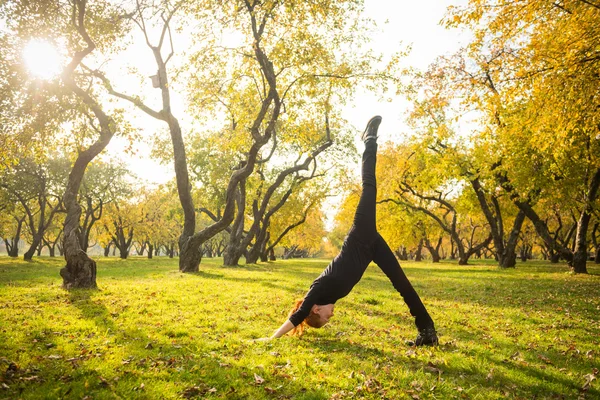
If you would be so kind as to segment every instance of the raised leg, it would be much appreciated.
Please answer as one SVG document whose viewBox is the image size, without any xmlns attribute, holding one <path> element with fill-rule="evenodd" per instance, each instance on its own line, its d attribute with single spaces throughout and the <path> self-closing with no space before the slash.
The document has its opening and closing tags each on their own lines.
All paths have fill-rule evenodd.
<svg viewBox="0 0 600 400">
<path fill-rule="evenodd" d="M 374 258 L 373 260 L 386 275 L 394 287 L 402 296 L 410 311 L 411 315 L 415 317 L 415 323 L 419 331 L 434 327 L 434 323 L 417 293 L 403 271 L 395 256 L 383 238 L 377 233 L 377 238 L 374 244 Z"/>
<path fill-rule="evenodd" d="M 377 138 L 376 134 L 382 117 L 376 116 L 370 120 L 362 137 L 365 143 L 365 149 L 363 153 L 361 173 L 362 177 L 362 192 L 355 214 L 350 234 L 354 235 L 358 240 L 366 244 L 372 243 L 377 234 L 376 225 L 376 207 L 377 185 L 375 170 L 376 170 Z"/>
</svg>

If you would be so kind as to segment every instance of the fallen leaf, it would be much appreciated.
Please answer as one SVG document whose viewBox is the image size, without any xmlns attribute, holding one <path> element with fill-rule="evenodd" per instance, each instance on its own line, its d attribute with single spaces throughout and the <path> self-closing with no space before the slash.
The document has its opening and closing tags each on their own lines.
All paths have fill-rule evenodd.
<svg viewBox="0 0 600 400">
<path fill-rule="evenodd" d="M 260 376 L 259 375 L 255 373 L 254 375 L 255 383 L 259 385 L 263 384 L 265 381 L 265 379 Z"/>
<path fill-rule="evenodd" d="M 434 364 L 431 362 L 430 361 L 424 369 L 427 371 L 435 373 L 439 375 L 442 371 Z"/>
<path fill-rule="evenodd" d="M 597 368 L 594 368 L 592 373 L 590 374 L 584 375 L 585 382 L 582 388 L 581 389 L 582 392 L 587 392 L 591 387 L 592 381 L 596 380 L 598 376 L 598 372 L 599 372 Z"/>
<path fill-rule="evenodd" d="M 547 357 L 539 353 L 538 358 L 547 364 L 552 365 L 553 365 L 552 361 Z"/>
</svg>

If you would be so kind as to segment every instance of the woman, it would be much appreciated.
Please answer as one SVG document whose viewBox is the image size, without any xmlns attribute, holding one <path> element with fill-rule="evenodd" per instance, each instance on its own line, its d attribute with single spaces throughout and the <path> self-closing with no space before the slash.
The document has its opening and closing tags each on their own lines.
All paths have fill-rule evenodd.
<svg viewBox="0 0 600 400">
<path fill-rule="evenodd" d="M 366 130 L 362 135 L 365 147 L 362 159 L 362 193 L 355 214 L 353 224 L 343 244 L 340 252 L 318 278 L 314 281 L 304 299 L 298 302 L 290 314 L 289 319 L 272 335 L 271 339 L 280 337 L 292 330 L 302 332 L 304 325 L 319 328 L 325 325 L 333 315 L 335 302 L 348 294 L 359 281 L 371 261 L 375 262 L 391 281 L 394 287 L 402 296 L 415 320 L 418 331 L 417 339 L 409 344 L 418 346 L 438 344 L 438 340 L 433 321 L 422 302 L 402 270 L 392 251 L 376 230 L 376 179 L 375 174 L 378 128 L 382 120 L 380 116 L 375 116 L 368 122 Z"/>
</svg>

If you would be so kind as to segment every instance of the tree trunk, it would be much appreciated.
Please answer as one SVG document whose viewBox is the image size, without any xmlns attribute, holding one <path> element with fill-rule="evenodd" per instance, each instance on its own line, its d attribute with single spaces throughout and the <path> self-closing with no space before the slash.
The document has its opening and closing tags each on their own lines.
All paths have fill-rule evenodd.
<svg viewBox="0 0 600 400">
<path fill-rule="evenodd" d="M 592 208 L 590 204 L 587 209 L 580 216 L 577 226 L 577 230 L 575 242 L 575 246 L 571 268 L 574 273 L 582 273 L 587 274 L 587 242 L 586 237 L 591 217 Z M 600 181 L 600 173 L 598 178 Z"/>
<path fill-rule="evenodd" d="M 520 209 L 514 221 L 513 227 L 510 234 L 508 239 L 504 247 L 502 254 L 498 253 L 499 257 L 499 264 L 500 268 L 516 268 L 516 249 L 521 228 L 524 222 L 525 218 L 525 213 Z"/>
<path fill-rule="evenodd" d="M 29 248 L 24 254 L 23 258 L 27 261 L 31 261 L 34 255 L 39 247 L 41 243 L 41 235 L 36 233 L 33 237 L 32 243 Z"/>
<path fill-rule="evenodd" d="M 244 225 L 245 214 L 246 194 L 246 179 L 242 179 L 238 185 L 235 194 L 235 202 L 237 209 L 235 218 L 232 225 L 228 243 L 224 251 L 223 258 L 223 264 L 226 266 L 238 266 L 241 257 L 246 248 L 245 240 L 242 240 Z"/>
<path fill-rule="evenodd" d="M 246 260 L 246 264 L 256 264 L 260 256 L 260 252 L 254 247 L 247 252 Z"/>
<path fill-rule="evenodd" d="M 415 262 L 418 262 L 422 261 L 422 253 L 423 243 L 423 239 L 421 239 L 418 244 L 417 249 L 415 253 Z"/>
<path fill-rule="evenodd" d="M 98 124 L 99 136 L 95 142 L 88 148 L 80 152 L 69 175 L 67 186 L 63 198 L 63 203 L 67 213 L 64 224 L 64 249 L 66 264 L 60 271 L 65 289 L 80 288 L 96 288 L 96 264 L 82 249 L 78 239 L 80 227 L 79 222 L 81 215 L 81 207 L 76 200 L 87 165 L 108 145 L 115 132 L 116 126 L 115 121 L 106 115 L 101 107 L 89 93 L 78 86 L 74 79 L 74 71 L 80 65 L 84 58 L 94 50 L 95 45 L 85 30 L 84 22 L 85 16 L 85 2 L 73 2 L 73 23 L 87 45 L 85 49 L 77 52 L 61 76 L 66 86 L 87 105 L 96 118 Z"/>
<path fill-rule="evenodd" d="M 276 258 L 274 250 L 272 248 L 268 251 L 269 255 L 269 261 L 276 261 Z"/>
<path fill-rule="evenodd" d="M 435 263 L 439 263 L 441 259 L 438 249 L 439 248 L 439 244 L 441 241 L 441 237 L 439 241 L 437 248 L 432 245 L 428 238 L 426 238 L 424 243 L 432 258 L 432 262 Z"/>
<path fill-rule="evenodd" d="M 119 257 L 122 259 L 127 259 L 129 254 L 129 249 L 125 248 L 119 248 Z"/>
<path fill-rule="evenodd" d="M 148 246 L 148 250 L 147 257 L 148 259 L 152 259 L 153 257 L 154 247 L 153 245 L 149 243 Z"/>
<path fill-rule="evenodd" d="M 13 257 L 18 257 L 18 238 L 15 242 L 15 238 L 11 239 L 12 240 L 4 239 L 4 241 L 5 245 L 8 256 Z"/>
</svg>

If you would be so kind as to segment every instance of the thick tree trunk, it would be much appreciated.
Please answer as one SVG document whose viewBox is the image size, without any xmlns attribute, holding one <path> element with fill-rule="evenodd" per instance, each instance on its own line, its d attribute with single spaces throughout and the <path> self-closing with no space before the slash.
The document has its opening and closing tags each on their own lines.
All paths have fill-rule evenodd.
<svg viewBox="0 0 600 400">
<path fill-rule="evenodd" d="M 274 250 L 272 248 L 268 251 L 269 255 L 269 261 L 276 261 L 276 258 Z"/>
<path fill-rule="evenodd" d="M 245 214 L 246 194 L 246 179 L 242 179 L 238 184 L 235 195 L 235 201 L 237 209 L 235 218 L 232 225 L 228 243 L 225 248 L 223 256 L 223 264 L 226 266 L 238 266 L 241 257 L 246 249 L 246 240 L 242 240 L 244 225 Z"/>
<path fill-rule="evenodd" d="M 238 266 L 241 258 L 244 252 L 241 246 L 234 246 L 230 244 L 225 248 L 223 255 L 223 264 L 226 266 Z"/>
<path fill-rule="evenodd" d="M 501 254 L 498 253 L 499 257 L 499 264 L 500 268 L 516 268 L 516 249 L 519 235 L 520 231 L 525 219 L 525 213 L 521 210 L 519 210 L 514 222 L 512 230 Z"/>
<path fill-rule="evenodd" d="M 147 257 L 148 259 L 152 259 L 153 257 L 154 247 L 153 245 L 149 243 L 148 246 L 148 250 Z"/>
<path fill-rule="evenodd" d="M 8 256 L 13 257 L 18 257 L 18 243 L 20 239 L 18 237 L 16 238 L 8 239 L 4 239 L 5 245 L 7 252 Z"/>
<path fill-rule="evenodd" d="M 41 234 L 37 233 L 38 234 L 33 235 L 33 238 L 32 243 L 27 251 L 25 252 L 23 257 L 25 261 L 31 261 L 34 255 L 40 246 L 41 245 L 43 232 Z"/>
<path fill-rule="evenodd" d="M 129 249 L 125 248 L 119 248 L 119 257 L 122 259 L 127 259 L 129 255 Z"/>
<path fill-rule="evenodd" d="M 99 137 L 90 147 L 79 153 L 71 171 L 63 198 L 63 204 L 67 213 L 64 224 L 64 254 L 67 265 L 60 270 L 64 289 L 81 288 L 96 288 L 96 263 L 83 251 L 79 242 L 81 207 L 76 200 L 87 165 L 108 145 L 115 131 L 115 121 L 106 115 L 100 106 L 90 94 L 78 86 L 74 79 L 74 71 L 80 65 L 84 58 L 94 50 L 95 45 L 87 33 L 84 24 L 86 2 L 73 2 L 73 23 L 87 45 L 85 49 L 77 52 L 61 76 L 67 87 L 87 105 L 96 118 L 99 126 Z"/>
<path fill-rule="evenodd" d="M 80 184 L 86 167 L 89 161 L 84 164 L 80 155 L 73 168 L 69 177 L 69 181 L 64 198 L 64 203 L 67 210 L 67 214 L 64 225 L 64 246 L 66 266 L 60 270 L 60 274 L 63 279 L 63 288 L 67 289 L 80 288 L 96 288 L 96 264 L 80 247 L 78 240 L 79 219 L 81 215 L 81 208 L 76 200 Z"/>
<path fill-rule="evenodd" d="M 442 237 L 440 237 L 436 246 L 434 247 L 431 243 L 428 238 L 425 238 L 424 244 L 427 249 L 429 252 L 432 258 L 432 262 L 435 263 L 439 263 L 441 259 L 439 251 L 442 241 Z"/>
<path fill-rule="evenodd" d="M 576 243 L 573 256 L 573 262 L 571 266 L 572 271 L 576 273 L 587 273 L 587 243 L 586 236 L 589 225 L 589 222 L 591 218 L 591 209 L 589 212 L 583 211 L 578 222 L 575 244 Z"/>
<path fill-rule="evenodd" d="M 247 252 L 246 260 L 246 264 L 256 264 L 260 256 L 260 252 L 254 247 Z"/>
<path fill-rule="evenodd" d="M 419 262 L 422 261 L 422 255 L 423 243 L 423 239 L 421 239 L 418 244 L 415 254 L 415 262 Z"/>
</svg>

